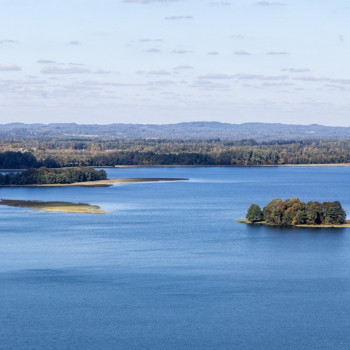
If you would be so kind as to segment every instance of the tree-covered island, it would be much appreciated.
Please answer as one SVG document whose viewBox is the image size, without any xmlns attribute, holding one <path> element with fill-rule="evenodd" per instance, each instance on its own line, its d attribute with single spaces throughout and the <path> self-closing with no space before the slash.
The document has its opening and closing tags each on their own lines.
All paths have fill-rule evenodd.
<svg viewBox="0 0 350 350">
<path fill-rule="evenodd" d="M 316 201 L 302 202 L 298 198 L 284 200 L 278 199 L 271 200 L 262 210 L 257 204 L 252 204 L 248 209 L 245 220 L 239 220 L 240 222 L 251 223 L 260 223 L 268 225 L 277 226 L 337 226 L 346 224 L 346 213 L 339 201 L 321 203 Z"/>
</svg>

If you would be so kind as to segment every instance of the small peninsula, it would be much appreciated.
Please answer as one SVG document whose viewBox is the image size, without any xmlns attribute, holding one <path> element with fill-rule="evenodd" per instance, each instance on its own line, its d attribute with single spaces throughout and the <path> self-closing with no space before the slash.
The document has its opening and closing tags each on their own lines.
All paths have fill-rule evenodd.
<svg viewBox="0 0 350 350">
<path fill-rule="evenodd" d="M 68 183 L 58 184 L 48 184 L 26 185 L 21 186 L 32 187 L 69 187 L 73 186 L 78 187 L 108 187 L 113 186 L 113 184 L 139 183 L 146 182 L 157 182 L 184 181 L 188 181 L 188 178 L 110 178 L 112 179 L 99 180 L 79 182 Z M 11 186 L 16 186 L 15 184 Z"/>
<path fill-rule="evenodd" d="M 0 201 L 0 205 L 15 207 L 32 209 L 35 210 L 43 210 L 47 212 L 60 212 L 73 213 L 96 214 L 105 214 L 106 212 L 96 205 L 92 205 L 84 203 L 75 203 L 55 201 L 40 201 L 20 200 L 16 200 L 2 199 Z"/>
<path fill-rule="evenodd" d="M 346 221 L 346 213 L 339 201 L 321 203 L 316 201 L 303 202 L 298 198 L 284 200 L 280 199 L 273 199 L 261 210 L 260 206 L 256 204 L 251 204 L 244 219 L 236 220 L 239 222 L 250 224 L 262 224 L 271 226 L 298 227 L 350 227 L 350 221 Z"/>
<path fill-rule="evenodd" d="M 105 187 L 112 186 L 113 183 L 125 183 L 148 182 L 173 181 L 182 181 L 189 180 L 186 178 L 128 178 L 108 179 L 106 171 L 102 169 L 100 171 L 90 167 L 62 168 L 51 168 L 41 167 L 37 169 L 35 168 L 28 169 L 22 172 L 10 173 L 4 175 L 0 173 L 0 186 L 12 187 L 23 186 L 41 186 L 45 187 L 64 186 L 100 187 Z"/>
</svg>

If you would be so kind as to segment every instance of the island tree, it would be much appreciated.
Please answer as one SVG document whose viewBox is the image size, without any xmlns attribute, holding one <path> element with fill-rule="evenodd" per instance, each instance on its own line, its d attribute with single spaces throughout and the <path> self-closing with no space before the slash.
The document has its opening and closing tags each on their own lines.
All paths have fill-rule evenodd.
<svg viewBox="0 0 350 350">
<path fill-rule="evenodd" d="M 264 217 L 261 209 L 259 205 L 253 204 L 249 207 L 249 208 L 246 215 L 246 219 L 252 222 L 258 222 L 263 221 Z"/>
</svg>

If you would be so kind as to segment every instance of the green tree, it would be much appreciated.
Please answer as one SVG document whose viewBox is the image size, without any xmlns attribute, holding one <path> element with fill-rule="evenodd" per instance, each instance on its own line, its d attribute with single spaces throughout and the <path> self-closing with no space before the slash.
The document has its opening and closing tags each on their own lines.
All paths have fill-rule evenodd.
<svg viewBox="0 0 350 350">
<path fill-rule="evenodd" d="M 336 201 L 334 202 L 326 202 L 322 203 L 324 222 L 326 224 L 342 224 L 345 222 L 346 214 L 341 205 L 340 202 Z"/>
<path fill-rule="evenodd" d="M 251 222 L 258 222 L 263 221 L 264 218 L 260 206 L 255 204 L 251 204 L 249 208 L 246 215 L 246 219 L 250 221 Z"/>
<path fill-rule="evenodd" d="M 274 225 L 282 225 L 283 217 L 285 206 L 284 202 L 280 199 L 275 199 L 271 201 L 264 207 L 263 212 L 264 218 L 266 222 L 266 223 Z"/>
<path fill-rule="evenodd" d="M 292 223 L 294 225 L 301 225 L 306 224 L 307 217 L 306 213 L 305 208 L 301 210 L 298 210 L 296 214 Z"/>
<path fill-rule="evenodd" d="M 324 219 L 323 214 L 323 209 L 321 203 L 320 203 L 316 201 L 309 201 L 306 205 L 306 210 L 305 208 L 306 216 L 306 224 L 311 225 L 318 225 L 322 223 L 323 223 Z"/>
</svg>

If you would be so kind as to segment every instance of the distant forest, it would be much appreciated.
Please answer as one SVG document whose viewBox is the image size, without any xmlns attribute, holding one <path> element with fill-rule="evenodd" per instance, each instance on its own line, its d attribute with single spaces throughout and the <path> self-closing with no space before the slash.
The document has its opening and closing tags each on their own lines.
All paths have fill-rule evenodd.
<svg viewBox="0 0 350 350">
<path fill-rule="evenodd" d="M 215 122 L 185 122 L 187 123 L 167 124 L 160 125 L 156 124 L 124 124 L 120 123 L 105 125 L 83 125 L 72 123 L 34 124 L 10 123 L 12 124 L 0 124 L 0 138 L 13 138 L 31 140 L 41 138 L 65 138 L 74 139 L 78 137 L 93 138 L 108 140 L 124 139 L 124 140 L 147 139 L 202 140 L 219 138 L 223 140 L 230 140 L 253 139 L 260 141 L 269 141 L 278 139 L 291 140 L 314 139 L 340 139 L 350 138 L 350 127 L 336 127 L 324 126 L 315 124 L 311 125 L 291 125 L 276 123 L 251 123 L 235 124 Z"/>
<path fill-rule="evenodd" d="M 49 168 L 87 166 L 99 167 L 121 165 L 132 165 L 151 166 L 155 165 L 222 166 L 250 166 L 296 164 L 337 164 L 350 163 L 350 140 L 310 140 L 268 141 L 258 142 L 254 140 L 228 141 L 218 139 L 206 140 L 109 140 L 76 138 L 77 139 L 40 139 L 32 140 L 10 139 L 0 139 L 0 169 L 9 169 L 39 168 L 43 166 Z"/>
</svg>

